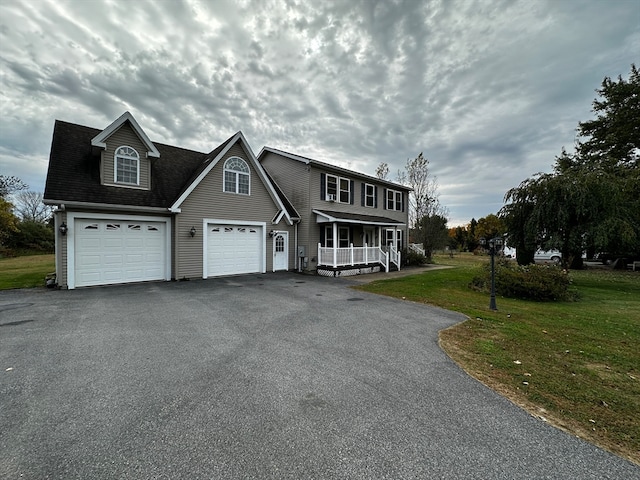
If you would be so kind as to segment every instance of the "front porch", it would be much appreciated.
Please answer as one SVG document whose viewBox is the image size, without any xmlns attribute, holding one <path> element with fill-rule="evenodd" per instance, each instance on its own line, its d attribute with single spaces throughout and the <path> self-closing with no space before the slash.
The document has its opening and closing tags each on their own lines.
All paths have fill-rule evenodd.
<svg viewBox="0 0 640 480">
<path fill-rule="evenodd" d="M 341 276 L 365 274 L 401 269 L 401 257 L 400 250 L 403 246 L 404 230 L 406 225 L 393 219 L 341 212 L 331 212 L 314 210 L 320 232 L 320 241 L 317 246 L 317 274 L 325 276 Z"/>
<path fill-rule="evenodd" d="M 392 269 L 400 270 L 401 266 L 401 254 L 392 243 L 385 249 L 379 246 L 373 247 L 366 245 L 359 247 L 354 247 L 353 243 L 349 247 L 343 248 L 339 248 L 323 247 L 319 242 L 318 247 L 318 274 L 324 276 L 343 276 L 376 273 L 381 271 L 388 272 Z"/>
</svg>

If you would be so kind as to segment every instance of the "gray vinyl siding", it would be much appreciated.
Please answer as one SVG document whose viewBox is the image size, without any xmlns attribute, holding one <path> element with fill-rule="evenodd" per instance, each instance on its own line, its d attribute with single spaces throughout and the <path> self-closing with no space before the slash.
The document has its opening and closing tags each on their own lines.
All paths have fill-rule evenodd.
<svg viewBox="0 0 640 480">
<path fill-rule="evenodd" d="M 176 248 L 176 278 L 203 278 L 203 219 L 214 219 L 257 222 L 266 222 L 266 272 L 273 271 L 273 254 L 272 243 L 267 233 L 272 229 L 279 229 L 270 222 L 279 210 L 262 181 L 250 158 L 238 142 L 230 149 L 181 205 L 181 211 L 175 218 L 174 244 Z M 250 167 L 250 196 L 223 192 L 223 178 L 224 162 L 231 156 L 241 157 Z M 193 225 L 196 229 L 196 235 L 192 238 L 188 232 Z"/>
<path fill-rule="evenodd" d="M 147 149 L 128 122 L 125 122 L 122 126 L 111 135 L 105 142 L 107 146 L 101 153 L 101 180 L 103 184 L 110 185 L 119 185 L 114 182 L 114 174 L 115 164 L 114 156 L 117 149 L 122 146 L 128 146 L 134 148 L 140 157 L 139 163 L 140 169 L 140 185 L 132 187 L 126 186 L 122 188 L 137 188 L 150 189 L 150 161 L 147 157 Z"/>
<path fill-rule="evenodd" d="M 309 222 L 311 218 L 309 173 L 308 167 L 305 163 L 295 160 L 289 159 L 273 153 L 269 153 L 263 157 L 261 163 L 264 168 L 274 180 L 299 213 L 301 218 L 298 228 L 298 245 L 306 247 L 309 260 L 311 260 L 310 253 L 313 249 L 312 241 L 309 236 Z M 294 229 L 290 235 L 290 244 L 295 244 Z M 290 267 L 293 268 L 294 263 L 290 263 Z M 293 252 L 297 255 L 297 251 Z"/>
</svg>

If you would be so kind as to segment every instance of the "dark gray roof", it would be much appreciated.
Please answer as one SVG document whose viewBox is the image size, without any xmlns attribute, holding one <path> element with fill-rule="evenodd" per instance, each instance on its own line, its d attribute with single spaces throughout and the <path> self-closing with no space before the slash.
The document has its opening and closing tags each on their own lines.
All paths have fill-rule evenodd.
<svg viewBox="0 0 640 480">
<path fill-rule="evenodd" d="M 265 169 L 265 173 L 272 185 L 273 185 L 274 189 L 281 200 L 287 212 L 291 218 L 297 219 L 301 218 L 299 214 L 293 205 L 286 196 L 279 186 L 273 179 L 269 173 Z"/>
<path fill-rule="evenodd" d="M 395 220 L 390 218 L 377 216 L 348 213 L 336 211 L 318 210 L 313 211 L 338 219 L 336 220 L 344 220 L 348 222 L 385 224 L 390 225 L 406 225 L 401 221 Z"/>
<path fill-rule="evenodd" d="M 57 120 L 54 129 L 44 197 L 47 200 L 71 202 L 82 202 L 167 208 L 171 205 L 206 166 L 208 159 L 213 159 L 234 136 L 208 154 L 153 142 L 160 153 L 160 159 L 151 159 L 151 190 L 143 190 L 104 185 L 100 184 L 100 148 L 92 147 L 91 141 L 101 130 Z"/>
</svg>

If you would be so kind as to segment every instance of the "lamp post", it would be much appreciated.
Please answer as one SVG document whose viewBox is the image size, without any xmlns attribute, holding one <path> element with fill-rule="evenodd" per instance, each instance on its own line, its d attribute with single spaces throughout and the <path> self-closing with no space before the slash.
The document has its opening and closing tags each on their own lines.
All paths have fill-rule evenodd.
<svg viewBox="0 0 640 480">
<path fill-rule="evenodd" d="M 503 243 L 502 238 L 498 237 L 491 238 L 487 241 L 483 236 L 480 240 L 480 244 L 484 246 L 488 244 L 490 256 L 491 256 L 491 291 L 489 307 L 492 310 L 497 311 L 495 289 L 495 262 L 494 258 L 497 250 L 499 250 Z"/>
</svg>

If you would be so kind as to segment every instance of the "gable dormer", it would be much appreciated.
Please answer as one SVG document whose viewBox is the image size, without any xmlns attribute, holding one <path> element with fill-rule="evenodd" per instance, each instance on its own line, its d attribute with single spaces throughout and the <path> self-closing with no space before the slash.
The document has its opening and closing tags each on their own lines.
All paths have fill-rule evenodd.
<svg viewBox="0 0 640 480">
<path fill-rule="evenodd" d="M 156 148 L 134 118 L 129 112 L 126 112 L 91 140 L 91 145 L 101 149 L 100 173 L 102 184 L 128 188 L 132 188 L 149 190 L 151 186 L 151 158 L 159 158 L 160 154 Z"/>
</svg>

